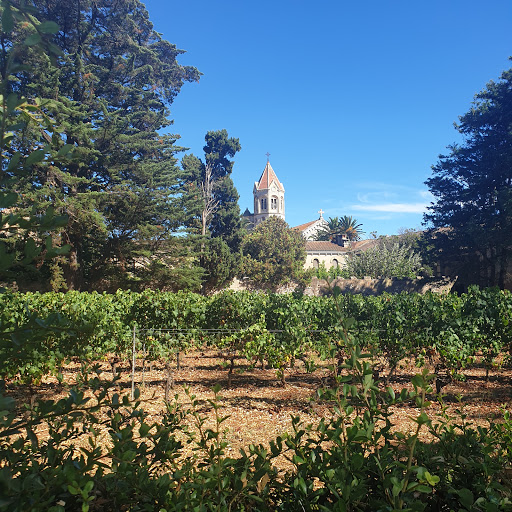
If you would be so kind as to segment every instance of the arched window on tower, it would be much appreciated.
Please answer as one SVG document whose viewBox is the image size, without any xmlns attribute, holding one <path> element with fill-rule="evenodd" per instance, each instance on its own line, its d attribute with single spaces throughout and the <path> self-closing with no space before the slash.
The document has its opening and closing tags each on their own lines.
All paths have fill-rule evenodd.
<svg viewBox="0 0 512 512">
<path fill-rule="evenodd" d="M 271 210 L 277 210 L 278 200 L 278 198 L 274 196 L 272 197 L 271 198 Z"/>
</svg>

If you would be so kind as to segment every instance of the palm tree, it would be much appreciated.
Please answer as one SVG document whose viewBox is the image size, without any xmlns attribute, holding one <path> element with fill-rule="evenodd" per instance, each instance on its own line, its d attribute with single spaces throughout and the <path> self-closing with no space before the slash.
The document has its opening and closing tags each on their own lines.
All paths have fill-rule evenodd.
<svg viewBox="0 0 512 512">
<path fill-rule="evenodd" d="M 327 221 L 327 226 L 318 232 L 316 238 L 318 240 L 328 240 L 336 243 L 339 237 L 345 238 L 351 241 L 359 240 L 364 233 L 361 228 L 362 224 L 357 223 L 357 220 L 350 216 L 344 216 L 340 218 L 337 217 L 331 218 Z"/>
<path fill-rule="evenodd" d="M 361 228 L 362 224 L 358 223 L 356 219 L 351 216 L 343 216 L 340 220 L 341 229 L 339 234 L 343 235 L 347 237 L 349 241 L 354 241 L 359 240 L 364 233 Z"/>
<path fill-rule="evenodd" d="M 338 217 L 332 218 L 330 216 L 328 222 L 327 220 L 327 225 L 317 232 L 315 239 L 319 241 L 324 241 L 328 240 L 331 241 L 335 232 L 339 230 L 339 221 Z"/>
</svg>

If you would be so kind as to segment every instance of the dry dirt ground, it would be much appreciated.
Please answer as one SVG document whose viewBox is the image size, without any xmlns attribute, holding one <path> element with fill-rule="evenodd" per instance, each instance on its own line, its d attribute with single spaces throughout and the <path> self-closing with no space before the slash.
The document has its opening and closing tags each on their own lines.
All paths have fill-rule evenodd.
<svg viewBox="0 0 512 512">
<path fill-rule="evenodd" d="M 300 416 L 305 423 L 317 423 L 321 417 L 331 414 L 332 405 L 317 400 L 317 391 L 329 381 L 330 372 L 326 363 L 319 365 L 315 372 L 308 374 L 302 362 L 297 362 L 294 368 L 286 369 L 286 385 L 282 387 L 274 369 L 248 368 L 241 360 L 232 377 L 231 388 L 226 388 L 228 371 L 218 351 L 192 352 L 180 355 L 180 368 L 176 369 L 176 359 L 172 363 L 174 386 L 170 392 L 171 398 L 176 394 L 183 405 L 191 402 L 184 388 L 197 398 L 201 414 L 208 416 L 208 425 L 213 426 L 213 409 L 208 400 L 214 398 L 213 388 L 217 383 L 222 386 L 219 401 L 222 415 L 230 416 L 223 424 L 228 454 L 236 456 L 240 448 L 253 444 L 264 444 L 291 428 L 291 416 Z M 503 409 L 512 406 L 512 370 L 507 368 L 491 371 L 487 381 L 484 369 L 476 366 L 465 371 L 466 381 L 448 383 L 442 390 L 449 414 L 462 407 L 469 421 L 479 425 L 487 425 L 489 420 L 499 421 Z M 142 361 L 137 361 L 135 377 L 135 383 L 140 389 L 144 408 L 149 414 L 148 421 L 158 421 L 165 410 L 164 398 L 167 379 L 167 372 L 163 364 L 155 362 L 150 369 L 147 364 L 142 373 Z M 66 391 L 60 389 L 55 377 L 46 377 L 41 384 L 32 390 L 32 399 L 39 397 L 57 399 L 66 395 Z M 419 412 L 411 405 L 394 408 L 394 425 L 403 432 L 414 430 L 414 425 L 410 418 Z M 419 370 L 405 362 L 390 383 L 396 393 L 404 387 L 410 388 L 410 378 Z M 121 371 L 119 384 L 122 392 L 131 393 L 131 361 L 121 361 L 117 366 Z M 74 384 L 81 365 L 71 363 L 63 369 L 64 380 L 67 385 Z M 30 394 L 27 388 L 7 384 L 7 393 L 22 400 L 30 400 Z M 101 378 L 107 380 L 112 379 L 112 369 L 107 360 L 99 363 L 102 371 Z M 434 392 L 430 397 L 433 403 L 428 412 L 431 419 L 442 410 Z"/>
</svg>

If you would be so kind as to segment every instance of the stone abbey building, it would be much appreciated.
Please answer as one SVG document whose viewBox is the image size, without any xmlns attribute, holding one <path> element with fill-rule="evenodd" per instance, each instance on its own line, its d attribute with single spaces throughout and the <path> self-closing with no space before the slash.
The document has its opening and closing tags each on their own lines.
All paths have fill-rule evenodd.
<svg viewBox="0 0 512 512">
<path fill-rule="evenodd" d="M 317 267 L 323 263 L 327 269 L 334 267 L 343 266 L 349 252 L 363 250 L 370 240 L 351 243 L 341 239 L 339 244 L 328 241 L 315 241 L 316 235 L 322 229 L 327 226 L 327 222 L 323 217 L 323 211 L 320 209 L 318 219 L 300 225 L 293 228 L 300 231 L 305 238 L 307 255 L 305 268 Z M 254 203 L 254 214 L 247 209 L 242 215 L 250 227 L 254 227 L 271 216 L 277 216 L 285 220 L 285 190 L 284 186 L 277 176 L 268 159 L 267 163 L 259 180 L 254 183 L 253 191 Z"/>
</svg>

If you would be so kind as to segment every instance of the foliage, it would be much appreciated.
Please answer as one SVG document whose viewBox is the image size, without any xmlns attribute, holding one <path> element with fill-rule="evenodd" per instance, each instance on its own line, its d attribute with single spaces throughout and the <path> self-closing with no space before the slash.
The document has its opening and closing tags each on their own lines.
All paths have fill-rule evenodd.
<svg viewBox="0 0 512 512">
<path fill-rule="evenodd" d="M 157 422 L 150 421 L 136 391 L 133 402 L 117 392 L 113 384 L 99 379 L 99 369 L 86 369 L 64 400 L 38 400 L 22 408 L 11 398 L 0 395 L 0 511 L 127 510 L 250 510 L 254 511 L 351 510 L 482 510 L 489 511 L 510 510 L 512 490 L 506 472 L 511 460 L 512 420 L 507 412 L 502 420 L 485 427 L 472 426 L 462 407 L 449 419 L 444 409 L 437 417 L 431 413 L 432 377 L 426 369 L 412 378 L 412 390 L 381 386 L 375 379 L 370 354 L 364 352 L 353 331 L 357 324 L 351 318 L 341 319 L 348 301 L 335 290 L 330 310 L 334 336 L 326 346 L 326 356 L 332 361 L 333 385 L 318 391 L 318 399 L 331 408 L 331 414 L 314 424 L 304 425 L 298 416 L 292 419 L 293 430 L 269 440 L 269 447 L 249 445 L 234 456 L 228 452 L 218 385 L 208 403 L 213 415 L 213 425 L 202 411 L 205 407 L 191 394 L 185 406 L 169 400 L 166 414 Z M 250 317 L 241 317 L 236 304 L 252 295 L 229 293 L 214 298 L 218 310 L 227 312 L 219 319 L 244 325 Z M 286 296 L 262 296 L 277 325 L 286 326 L 287 316 L 276 313 L 286 308 Z M 411 407 L 415 429 L 404 433 L 392 418 L 392 407 Z M 145 304 L 157 311 L 165 311 L 164 294 L 148 291 Z M 300 307 L 288 316 L 293 324 L 302 316 Z M 243 332 L 248 337 L 265 333 L 251 327 Z M 277 458 L 288 460 L 287 470 L 277 469 Z M 226 344 L 237 343 L 232 334 L 225 339 Z M 434 441 L 421 441 L 423 432 Z M 179 294 L 184 306 L 187 294 Z M 259 314 L 253 306 L 251 315 Z"/>
<path fill-rule="evenodd" d="M 350 216 L 344 216 L 340 218 L 337 217 L 331 218 L 327 221 L 327 226 L 318 232 L 316 239 L 319 240 L 328 240 L 338 244 L 344 239 L 351 241 L 359 240 L 364 233 L 361 228 L 362 224 L 356 222 L 358 221 Z"/>
<path fill-rule="evenodd" d="M 343 267 L 337 266 L 331 266 L 328 270 L 326 267 L 324 262 L 320 262 L 319 267 L 313 270 L 313 275 L 319 279 L 331 281 L 337 278 L 347 278 L 351 277 L 347 270 Z"/>
<path fill-rule="evenodd" d="M 215 237 L 206 240 L 204 243 L 203 252 L 201 256 L 201 263 L 202 267 L 205 271 L 205 276 L 202 282 L 202 289 L 206 294 L 223 289 L 228 286 L 236 275 L 239 261 L 239 255 L 232 252 L 226 242 L 221 237 Z"/>
<path fill-rule="evenodd" d="M 118 289 L 132 289 L 137 292 L 149 288 L 175 292 L 181 290 L 196 292 L 200 290 L 205 273 L 199 265 L 199 258 L 192 250 L 194 242 L 184 237 L 173 237 L 159 247 L 157 254 L 150 251 L 140 252 L 134 267 L 128 272 L 120 272 L 118 268 L 113 266 L 108 267 L 109 272 L 105 277 L 105 283 L 102 279 L 98 284 L 98 288 L 112 292 Z"/>
<path fill-rule="evenodd" d="M 400 239 L 400 237 L 382 237 L 375 246 L 355 254 L 351 254 L 343 270 L 348 275 L 360 278 L 367 276 L 374 278 L 383 277 L 416 278 L 418 274 L 425 271 L 428 272 L 423 265 L 420 254 L 413 248 L 409 241 Z"/>
<path fill-rule="evenodd" d="M 210 227 L 212 238 L 219 238 L 224 241 L 233 253 L 236 254 L 240 248 L 244 232 L 242 225 L 239 206 L 238 204 L 239 196 L 231 177 L 227 176 L 219 182 L 216 191 L 216 197 L 219 203 L 219 207 L 213 215 Z"/>
<path fill-rule="evenodd" d="M 271 290 L 275 290 L 287 282 L 301 282 L 304 278 L 304 265 L 306 257 L 305 242 L 301 234 L 297 231 L 290 228 L 280 217 L 273 216 L 259 224 L 245 237 L 242 243 L 242 253 L 241 274 L 249 279 L 251 284 L 257 287 L 261 286 Z"/>
<path fill-rule="evenodd" d="M 177 136 L 159 132 L 169 125 L 169 106 L 185 81 L 197 81 L 200 75 L 196 68 L 181 66 L 176 61 L 182 52 L 154 31 L 143 4 L 136 0 L 121 3 L 53 0 L 43 4 L 31 15 L 37 20 L 46 20 L 40 25 L 51 28 L 53 47 L 58 54 L 53 63 L 32 43 L 23 56 L 25 66 L 9 74 L 10 89 L 28 97 L 53 98 L 44 103 L 44 112 L 56 122 L 63 135 L 48 142 L 49 159 L 34 161 L 30 172 L 13 182 L 15 190 L 23 195 L 22 214 L 33 208 L 42 213 L 51 205 L 57 213 L 68 215 L 69 221 L 54 238 L 56 243 L 71 245 L 70 258 L 61 264 L 68 288 L 129 286 L 131 282 L 147 278 L 145 267 L 160 264 L 160 274 L 165 268 L 177 270 L 184 260 L 183 251 L 170 250 L 174 237 L 187 222 L 181 191 L 184 179 L 174 154 L 182 150 L 176 143 Z M 25 37 L 37 43 L 31 26 L 8 34 L 2 49 L 2 60 L 8 59 L 11 51 Z M 22 154 L 41 139 L 41 130 L 28 127 L 14 137 L 13 144 Z M 64 160 L 56 158 L 66 147 L 74 147 L 73 159 Z M 168 280 L 175 278 L 170 271 Z"/>
<path fill-rule="evenodd" d="M 175 340 L 180 350 L 208 345 L 219 348 L 237 344 L 238 354 L 250 361 L 254 358 L 275 368 L 279 379 L 295 359 L 308 359 L 307 354 L 316 354 L 323 358 L 328 357 L 328 346 L 336 336 L 337 309 L 333 297 L 313 297 L 291 294 L 278 295 L 227 291 L 206 297 L 191 293 L 172 293 L 147 290 L 141 293 L 119 291 L 115 294 L 70 292 L 64 293 L 7 293 L 0 296 L 0 356 L 4 362 L 0 369 L 0 378 L 36 382 L 49 373 L 57 374 L 65 362 L 77 357 L 85 363 L 114 355 L 123 358 L 131 357 L 133 326 L 137 332 L 137 347 L 150 346 L 148 358 L 159 359 L 169 344 L 168 333 Z M 405 294 L 374 296 L 346 295 L 338 297 L 337 303 L 342 315 L 356 320 L 351 334 L 378 359 L 385 360 L 390 373 L 383 378 L 388 379 L 404 357 L 415 361 L 418 366 L 428 365 L 444 378 L 462 378 L 466 367 L 476 361 L 489 369 L 501 358 L 510 356 L 512 348 L 512 294 L 495 289 L 471 289 L 463 295 Z"/>
<path fill-rule="evenodd" d="M 27 68 L 20 62 L 31 47 L 47 51 L 47 55 L 53 58 L 59 51 L 48 41 L 58 28 L 52 23 L 39 22 L 34 15 L 36 11 L 32 5 L 24 3 L 18 6 L 8 0 L 1 3 L 3 44 L 1 49 L 3 62 L 0 89 L 0 197 L 0 277 L 10 282 L 16 275 L 16 271 L 29 269 L 33 272 L 48 260 L 63 259 L 70 246 L 55 247 L 53 237 L 56 230 L 68 224 L 68 216 L 56 215 L 54 207 L 49 207 L 44 211 L 33 209 L 23 214 L 19 211 L 20 196 L 15 191 L 17 182 L 27 176 L 40 162 L 64 162 L 71 148 L 68 144 L 63 146 L 50 158 L 52 143 L 59 140 L 60 134 L 45 111 L 47 104 L 38 98 L 25 98 L 13 89 L 12 75 L 23 71 Z M 55 369 L 62 359 L 61 335 L 67 336 L 73 329 L 67 320 L 57 313 L 42 320 L 29 313 L 21 330 L 9 328 L 5 317 L 0 320 L 0 352 L 4 358 L 2 376 L 19 373 L 22 379 L 30 382 L 39 381 L 42 376 Z M 17 140 L 27 129 L 41 133 L 31 147 L 23 149 L 18 146 Z M 2 289 L 2 301 L 9 301 L 10 294 Z M 24 33 L 25 39 L 11 40 L 12 35 Z"/>
<path fill-rule="evenodd" d="M 239 196 L 231 178 L 234 163 L 231 159 L 242 149 L 238 139 L 229 138 L 226 130 L 208 131 L 205 137 L 206 145 L 204 146 L 205 158 L 204 164 L 198 157 L 191 154 L 183 157 L 182 164 L 186 177 L 186 202 L 192 215 L 191 227 L 202 236 L 197 247 L 199 265 L 204 272 L 202 287 L 204 293 L 208 293 L 216 289 L 222 289 L 236 273 L 238 262 L 238 256 L 242 235 L 242 225 L 238 203 Z M 221 252 L 215 254 L 216 250 Z"/>
<path fill-rule="evenodd" d="M 48 159 L 52 142 L 60 137 L 52 120 L 45 112 L 47 104 L 38 98 L 25 98 L 13 89 L 12 75 L 23 71 L 26 66 L 22 64 L 23 54 L 34 45 L 46 49 L 51 57 L 55 57 L 55 49 L 50 46 L 49 39 L 56 29 L 51 23 L 40 23 L 33 17 L 34 9 L 28 5 L 18 7 L 7 1 L 2 4 L 2 34 L 8 40 L 13 34 L 23 32 L 23 27 L 29 31 L 24 33 L 26 37 L 8 45 L 2 45 L 2 63 L 0 89 L 0 167 L 1 171 L 0 186 L 0 280 L 10 281 L 16 276 L 15 269 L 33 270 L 58 255 L 63 255 L 69 250 L 69 246 L 55 247 L 51 232 L 67 224 L 67 216 L 56 215 L 55 209 L 50 207 L 44 211 L 31 210 L 22 216 L 18 210 L 20 197 L 15 190 L 15 184 L 31 172 L 35 165 Z M 16 142 L 16 138 L 26 130 L 33 130 L 40 133 L 40 137 L 25 151 L 21 151 Z M 52 156 L 55 161 L 63 161 L 70 150 L 70 146 L 63 146 L 57 154 Z"/>
<path fill-rule="evenodd" d="M 227 131 L 223 129 L 218 131 L 208 131 L 205 137 L 206 144 L 203 149 L 205 153 L 205 162 L 191 154 L 185 156 L 182 161 L 182 166 L 185 172 L 189 194 L 196 198 L 195 209 L 195 215 L 201 228 L 200 232 L 204 236 L 208 233 L 215 237 L 231 239 L 241 227 L 240 212 L 237 204 L 238 194 L 230 177 L 235 163 L 231 159 L 242 149 L 238 138 L 229 137 Z M 238 246 L 230 246 L 233 250 L 238 251 Z M 209 182 L 208 191 L 205 190 L 207 180 Z"/>
<path fill-rule="evenodd" d="M 435 200 L 424 217 L 425 222 L 432 226 L 431 239 L 437 253 L 438 260 L 443 264 L 446 273 L 460 276 L 465 282 L 489 286 L 496 285 L 504 287 L 510 256 L 509 240 L 512 234 L 512 216 L 511 175 L 510 170 L 512 159 L 512 70 L 504 71 L 497 82 L 490 82 L 483 91 L 477 94 L 470 110 L 459 119 L 456 129 L 465 138 L 463 143 L 449 146 L 448 154 L 439 156 L 439 160 L 433 167 L 433 176 L 426 182 Z"/>
</svg>

